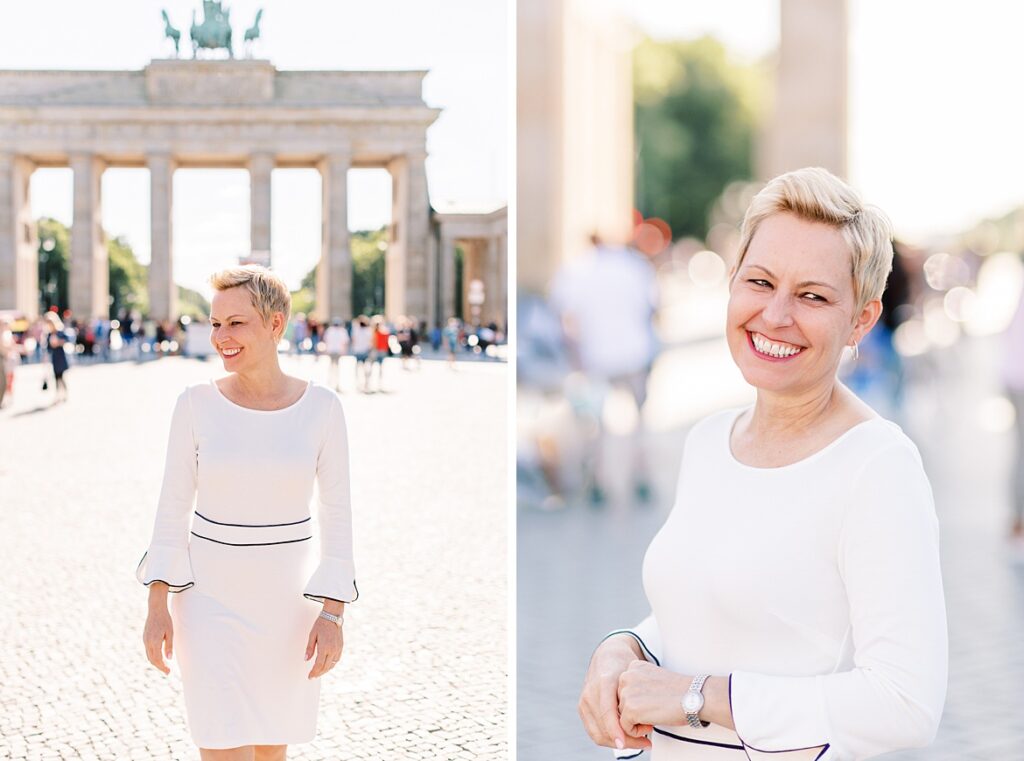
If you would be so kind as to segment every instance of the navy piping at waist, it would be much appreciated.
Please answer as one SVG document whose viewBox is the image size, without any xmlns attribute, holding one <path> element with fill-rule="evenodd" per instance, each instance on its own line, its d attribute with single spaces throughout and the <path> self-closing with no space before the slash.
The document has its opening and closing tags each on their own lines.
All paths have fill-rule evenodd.
<svg viewBox="0 0 1024 761">
<path fill-rule="evenodd" d="M 217 525 L 234 527 L 255 528 L 266 528 L 287 526 L 298 525 L 307 522 L 311 520 L 311 516 L 308 516 L 304 519 L 297 521 L 273 524 L 248 524 L 230 523 L 222 522 L 210 519 L 203 515 L 195 511 L 195 515 L 203 520 Z"/>
</svg>

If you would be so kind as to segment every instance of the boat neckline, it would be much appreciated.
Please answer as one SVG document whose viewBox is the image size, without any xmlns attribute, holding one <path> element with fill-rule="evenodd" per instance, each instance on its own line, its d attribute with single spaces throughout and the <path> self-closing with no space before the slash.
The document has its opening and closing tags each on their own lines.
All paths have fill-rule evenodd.
<svg viewBox="0 0 1024 761">
<path fill-rule="evenodd" d="M 725 428 L 726 432 L 725 447 L 730 463 L 738 467 L 753 471 L 766 472 L 779 472 L 799 467 L 818 459 L 833 449 L 859 429 L 879 422 L 889 423 L 884 417 L 878 416 L 856 423 L 824 446 L 799 460 L 783 465 L 771 467 L 763 467 L 750 465 L 739 460 L 733 452 L 731 445 L 732 434 L 741 415 L 749 409 L 749 407 L 742 407 L 736 411 Z"/>
<path fill-rule="evenodd" d="M 235 402 L 228 398 L 217 385 L 216 380 L 211 378 L 210 383 L 213 387 L 216 394 L 228 404 L 238 409 L 253 413 L 270 414 L 285 412 L 299 406 L 308 395 L 313 385 L 312 379 L 308 381 L 302 395 L 294 402 L 287 406 L 281 408 L 270 410 L 263 410 L 246 407 Z"/>
</svg>

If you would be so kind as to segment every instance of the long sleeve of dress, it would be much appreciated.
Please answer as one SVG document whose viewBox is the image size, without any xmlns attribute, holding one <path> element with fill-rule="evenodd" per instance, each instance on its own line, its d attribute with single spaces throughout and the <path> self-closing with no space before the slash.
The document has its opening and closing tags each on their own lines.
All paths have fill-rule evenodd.
<svg viewBox="0 0 1024 761">
<path fill-rule="evenodd" d="M 348 603 L 358 599 L 354 570 L 348 445 L 346 426 L 340 402 L 335 398 L 332 403 L 328 418 L 326 435 L 317 460 L 318 512 L 321 546 L 321 561 L 309 581 L 304 593 L 307 598 L 320 602 L 326 598 Z"/>
<path fill-rule="evenodd" d="M 863 759 L 899 749 L 926 745 L 934 738 L 942 711 L 947 684 L 948 646 L 945 609 L 939 562 L 939 538 L 932 493 L 915 449 L 896 445 L 877 452 L 853 481 L 855 496 L 844 519 L 839 541 L 838 564 L 848 600 L 853 648 L 853 669 L 814 677 L 735 672 L 730 676 L 730 700 L 737 734 L 749 749 L 768 752 L 824 747 L 818 758 L 834 761 Z"/>
<path fill-rule="evenodd" d="M 147 586 L 156 581 L 167 582 L 170 592 L 180 592 L 194 585 L 194 579 L 188 553 L 190 522 L 197 486 L 198 469 L 197 452 L 189 393 L 187 388 L 178 398 L 173 411 L 167 448 L 163 480 L 151 542 L 136 570 L 136 578 Z"/>
</svg>

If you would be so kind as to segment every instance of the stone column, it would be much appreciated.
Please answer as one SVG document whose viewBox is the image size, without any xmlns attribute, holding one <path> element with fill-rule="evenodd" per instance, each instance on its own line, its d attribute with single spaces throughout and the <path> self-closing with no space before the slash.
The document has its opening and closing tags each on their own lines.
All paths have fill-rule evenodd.
<svg viewBox="0 0 1024 761">
<path fill-rule="evenodd" d="M 69 278 L 69 305 L 75 317 L 82 319 L 90 319 L 109 314 L 109 281 L 108 260 L 101 224 L 101 201 L 100 194 L 103 163 L 92 154 L 74 154 L 69 158 L 74 177 L 73 221 L 71 233 L 71 256 Z"/>
<path fill-rule="evenodd" d="M 498 239 L 498 289 L 500 294 L 499 299 L 499 308 L 497 312 L 499 325 L 507 332 L 508 328 L 508 283 L 509 277 L 508 268 L 507 245 L 507 234 L 501 234 Z"/>
<path fill-rule="evenodd" d="M 438 252 L 440 276 L 440 303 L 439 308 L 440 314 L 439 318 L 442 325 L 446 323 L 448 319 L 455 315 L 456 298 L 455 291 L 455 240 L 446 233 L 443 225 Z"/>
<path fill-rule="evenodd" d="M 499 267 L 498 240 L 493 236 L 487 239 L 482 270 L 482 278 L 484 282 L 485 294 L 485 300 L 481 314 L 481 323 L 486 324 L 492 321 L 500 323 L 500 292 L 498 271 Z"/>
<path fill-rule="evenodd" d="M 386 310 L 389 316 L 404 314 L 419 317 L 427 312 L 428 275 L 429 219 L 430 210 L 425 169 L 426 153 L 418 148 L 390 162 L 388 166 L 394 184 L 393 233 L 387 261 Z"/>
<path fill-rule="evenodd" d="M 327 320 L 337 317 L 346 320 L 352 318 L 352 264 L 347 215 L 347 174 L 351 164 L 351 155 L 343 152 L 334 152 L 325 157 L 318 165 L 321 174 L 323 207 L 322 216 L 322 254 L 317 273 L 317 304 L 315 312 L 318 319 Z"/>
<path fill-rule="evenodd" d="M 269 153 L 255 153 L 249 158 L 251 221 L 250 249 L 254 254 L 265 253 L 268 257 L 271 250 L 271 174 L 275 164 L 275 156 Z"/>
<path fill-rule="evenodd" d="M 151 318 L 158 320 L 176 320 L 178 316 L 177 291 L 173 278 L 172 211 L 173 201 L 173 175 L 175 167 L 172 158 L 167 154 L 149 154 L 146 159 L 150 174 L 151 188 L 151 258 L 148 274 L 148 287 Z"/>
<path fill-rule="evenodd" d="M 29 184 L 34 166 L 26 159 L 10 153 L 0 153 L 0 309 L 10 309 L 23 313 L 30 318 L 38 317 L 39 311 L 38 262 L 38 244 L 37 229 L 31 214 Z"/>
</svg>

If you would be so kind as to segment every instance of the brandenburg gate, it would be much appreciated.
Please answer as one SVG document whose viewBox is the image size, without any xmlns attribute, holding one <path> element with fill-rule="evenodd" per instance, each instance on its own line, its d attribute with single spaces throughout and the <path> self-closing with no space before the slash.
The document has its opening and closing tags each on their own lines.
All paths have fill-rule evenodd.
<svg viewBox="0 0 1024 761">
<path fill-rule="evenodd" d="M 266 60 L 154 60 L 141 71 L 0 71 L 0 309 L 15 309 L 30 316 L 38 315 L 38 240 L 30 209 L 29 179 L 35 167 L 71 167 L 74 175 L 68 304 L 77 316 L 93 318 L 108 313 L 108 262 L 101 224 L 101 176 L 106 167 L 146 167 L 150 172 L 151 262 L 149 269 L 150 316 L 158 321 L 177 317 L 172 252 L 172 174 L 177 167 L 246 167 L 251 177 L 251 250 L 258 253 L 271 250 L 271 172 L 274 168 L 315 167 L 322 176 L 322 253 L 317 272 L 317 317 L 351 317 L 352 268 L 347 217 L 347 173 L 350 168 L 383 167 L 393 176 L 393 210 L 385 289 L 387 315 L 409 314 L 434 323 L 453 313 L 456 296 L 451 278 L 439 277 L 438 247 L 433 245 L 425 168 L 425 134 L 440 112 L 426 105 L 421 95 L 425 71 L 279 71 Z"/>
</svg>

